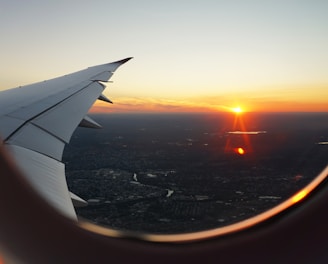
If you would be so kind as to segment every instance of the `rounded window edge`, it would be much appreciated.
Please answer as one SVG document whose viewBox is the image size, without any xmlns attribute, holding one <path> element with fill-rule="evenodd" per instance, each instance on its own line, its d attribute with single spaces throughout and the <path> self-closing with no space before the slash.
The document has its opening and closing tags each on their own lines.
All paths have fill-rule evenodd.
<svg viewBox="0 0 328 264">
<path fill-rule="evenodd" d="M 257 215 L 233 224 L 221 227 L 201 231 L 186 233 L 160 234 L 156 234 L 144 232 L 117 230 L 111 228 L 98 225 L 91 223 L 86 220 L 79 221 L 77 225 L 81 228 L 94 233 L 115 238 L 131 238 L 149 242 L 166 243 L 189 243 L 214 238 L 239 232 L 250 228 L 265 222 L 282 213 L 303 201 L 305 201 L 307 197 L 315 191 L 319 185 L 321 185 L 328 176 L 328 164 L 310 183 L 286 200 L 274 207 Z"/>
</svg>

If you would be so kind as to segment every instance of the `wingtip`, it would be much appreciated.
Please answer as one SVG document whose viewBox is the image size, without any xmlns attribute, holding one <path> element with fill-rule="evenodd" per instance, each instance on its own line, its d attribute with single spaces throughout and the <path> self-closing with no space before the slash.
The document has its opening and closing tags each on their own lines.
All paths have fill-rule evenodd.
<svg viewBox="0 0 328 264">
<path fill-rule="evenodd" d="M 132 57 L 127 57 L 127 58 L 117 61 L 116 61 L 112 63 L 119 64 L 123 64 L 132 59 L 134 58 Z"/>
</svg>

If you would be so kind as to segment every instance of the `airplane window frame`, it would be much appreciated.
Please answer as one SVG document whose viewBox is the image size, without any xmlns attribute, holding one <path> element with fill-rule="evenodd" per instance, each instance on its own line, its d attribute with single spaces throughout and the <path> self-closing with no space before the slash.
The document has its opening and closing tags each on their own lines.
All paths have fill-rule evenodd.
<svg viewBox="0 0 328 264">
<path fill-rule="evenodd" d="M 127 233 L 122 237 L 122 233 L 115 237 L 83 228 L 75 222 L 61 215 L 47 203 L 33 190 L 7 154 L 0 147 L 0 184 L 1 188 L 0 197 L 0 211 L 7 212 L 0 219 L 0 248 L 16 258 L 35 263 L 70 263 L 78 261 L 82 263 L 97 259 L 102 262 L 109 261 L 119 262 L 141 260 L 145 263 L 150 263 L 154 261 L 158 263 L 167 263 L 167 261 L 188 261 L 192 263 L 197 263 L 207 257 L 209 263 L 216 263 L 220 259 L 232 262 L 247 261 L 274 263 L 278 260 L 291 261 L 302 259 L 303 262 L 321 260 L 328 260 L 328 255 L 326 251 L 326 244 L 328 233 L 326 226 L 328 214 L 324 214 L 328 200 L 327 168 L 307 187 L 311 189 L 308 195 L 291 206 L 266 220 L 240 229 L 214 236 L 206 236 L 189 239 L 171 240 L 166 243 L 155 243 L 155 237 L 133 236 Z M 308 250 L 298 250 L 305 246 Z"/>
</svg>

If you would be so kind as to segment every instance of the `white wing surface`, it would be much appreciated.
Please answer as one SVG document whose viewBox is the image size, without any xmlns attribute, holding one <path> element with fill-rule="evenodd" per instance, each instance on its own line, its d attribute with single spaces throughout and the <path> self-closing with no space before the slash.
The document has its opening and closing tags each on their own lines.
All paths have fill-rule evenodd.
<svg viewBox="0 0 328 264">
<path fill-rule="evenodd" d="M 15 159 L 19 168 L 23 171 L 31 185 L 47 200 L 64 214 L 76 220 L 73 202 L 77 205 L 83 204 L 83 200 L 68 191 L 65 174 L 65 166 L 61 161 L 65 144 L 69 143 L 71 136 L 78 125 L 97 128 L 101 126 L 85 115 L 97 99 L 112 102 L 101 93 L 106 87 L 100 82 L 107 82 L 118 67 L 132 58 L 127 58 L 122 60 L 92 67 L 71 74 L 45 81 L 0 92 L 0 135 Z"/>
</svg>

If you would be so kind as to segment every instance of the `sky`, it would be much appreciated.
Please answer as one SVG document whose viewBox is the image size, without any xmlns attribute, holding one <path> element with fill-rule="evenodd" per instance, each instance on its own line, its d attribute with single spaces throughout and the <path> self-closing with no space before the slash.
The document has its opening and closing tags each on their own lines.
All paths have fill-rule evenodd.
<svg viewBox="0 0 328 264">
<path fill-rule="evenodd" d="M 109 106 L 97 102 L 92 112 L 188 112 L 225 111 L 238 106 L 247 111 L 328 111 L 328 0 L 181 0 L 177 1 L 135 0 L 54 1 L 46 0 L 20 1 L 16 0 L 6 1 L 0 0 L 0 32 L 1 36 L 0 49 L 0 90 L 14 87 L 52 78 L 92 66 L 121 59 L 131 56 L 135 58 L 118 69 L 104 94 L 115 103 Z"/>
</svg>

